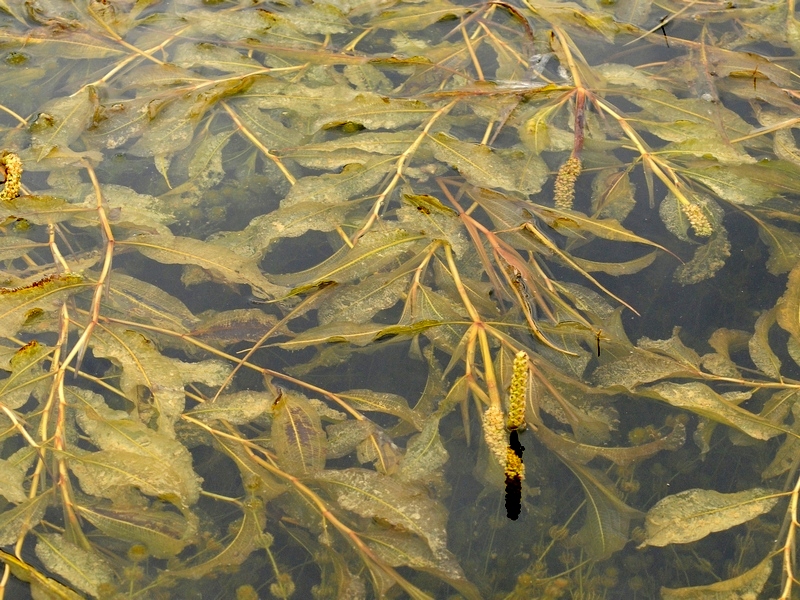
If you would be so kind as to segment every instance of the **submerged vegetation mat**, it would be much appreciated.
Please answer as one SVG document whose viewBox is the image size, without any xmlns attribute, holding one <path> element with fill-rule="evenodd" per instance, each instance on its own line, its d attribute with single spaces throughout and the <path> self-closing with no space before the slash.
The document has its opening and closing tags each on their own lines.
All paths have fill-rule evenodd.
<svg viewBox="0 0 800 600">
<path fill-rule="evenodd" d="M 28 588 L 35 598 L 667 598 L 796 598 L 800 439 L 800 156 L 795 133 L 800 125 L 800 30 L 792 2 L 598 2 L 335 0 L 314 1 L 0 0 L 0 227 L 0 531 L 3 590 Z"/>
</svg>

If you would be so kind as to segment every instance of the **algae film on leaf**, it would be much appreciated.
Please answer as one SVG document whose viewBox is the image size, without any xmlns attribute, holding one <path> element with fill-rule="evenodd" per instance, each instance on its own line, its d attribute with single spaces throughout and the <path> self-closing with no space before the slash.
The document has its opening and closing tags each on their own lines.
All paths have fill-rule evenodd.
<svg viewBox="0 0 800 600">
<path fill-rule="evenodd" d="M 646 598 L 797 597 L 800 413 L 800 162 L 797 141 L 800 69 L 797 19 L 780 5 L 654 4 L 647 1 L 591 2 L 350 0 L 102 2 L 0 2 L 0 533 L 4 588 L 13 597 L 469 598 Z"/>
</svg>

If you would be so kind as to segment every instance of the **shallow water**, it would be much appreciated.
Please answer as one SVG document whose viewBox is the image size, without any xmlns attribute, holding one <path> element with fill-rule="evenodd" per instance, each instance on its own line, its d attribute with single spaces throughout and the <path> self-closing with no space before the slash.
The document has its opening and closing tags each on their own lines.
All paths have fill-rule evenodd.
<svg viewBox="0 0 800 600">
<path fill-rule="evenodd" d="M 42 2 L 0 2 L 0 123 L 5 151 L 0 296 L 2 437 L 0 538 L 12 576 L 6 594 L 17 599 L 30 587 L 54 597 L 143 598 L 672 598 L 730 594 L 791 598 L 782 549 L 794 545 L 791 499 L 797 478 L 795 411 L 800 345 L 797 209 L 800 167 L 795 139 L 797 21 L 780 5 L 606 3 L 326 2 Z M 509 431 L 484 425 L 490 406 L 505 423 L 517 400 L 525 405 L 524 480 L 509 465 Z M 522 488 L 520 518 L 509 519 L 515 486 Z"/>
</svg>

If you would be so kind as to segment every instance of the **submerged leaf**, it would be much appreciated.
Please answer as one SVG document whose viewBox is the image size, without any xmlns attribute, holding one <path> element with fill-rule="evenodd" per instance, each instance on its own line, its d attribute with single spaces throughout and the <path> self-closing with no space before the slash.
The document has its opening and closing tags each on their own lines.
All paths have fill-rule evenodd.
<svg viewBox="0 0 800 600">
<path fill-rule="evenodd" d="M 433 152 L 437 158 L 453 167 L 471 183 L 479 187 L 492 188 L 501 188 L 511 191 L 517 191 L 527 195 L 538 193 L 547 175 L 547 167 L 539 157 L 530 152 L 526 157 L 523 153 L 517 154 L 499 153 L 484 145 L 461 141 L 444 133 L 437 133 L 430 138 L 434 144 Z M 526 174 L 522 180 L 518 178 L 518 174 Z"/>
<path fill-rule="evenodd" d="M 766 440 L 785 432 L 785 428 L 737 406 L 715 392 L 705 384 L 697 382 L 682 384 L 666 382 L 652 386 L 647 390 L 647 394 L 665 401 L 674 406 L 686 409 L 709 419 L 736 429 L 755 439 Z"/>
<path fill-rule="evenodd" d="M 262 297 L 275 297 L 281 295 L 283 290 L 266 279 L 254 262 L 243 258 L 231 251 L 219 246 L 191 238 L 162 235 L 143 235 L 124 241 L 125 245 L 133 246 L 146 257 L 165 264 L 175 264 L 196 265 L 218 277 L 224 282 L 249 284 L 254 293 Z"/>
<path fill-rule="evenodd" d="M 271 441 L 277 455 L 279 464 L 289 473 L 299 476 L 313 475 L 325 467 L 327 440 L 317 411 L 305 396 L 296 392 L 284 390 L 274 402 L 273 415 L 271 430 Z"/>
<path fill-rule="evenodd" d="M 324 471 L 317 476 L 317 481 L 329 489 L 341 507 L 364 517 L 381 519 L 397 527 L 410 532 L 424 539 L 436 558 L 449 556 L 446 545 L 446 512 L 442 506 L 417 489 L 385 475 L 362 469 L 351 468 L 335 471 Z"/>
<path fill-rule="evenodd" d="M 694 489 L 684 491 L 664 498 L 648 511 L 645 523 L 647 537 L 642 545 L 663 546 L 674 543 L 687 543 L 701 539 L 711 533 L 726 530 L 755 518 L 771 510 L 782 496 L 781 492 L 760 488 L 755 488 L 746 491 L 724 494 L 712 490 Z"/>
<path fill-rule="evenodd" d="M 79 514 L 107 536 L 136 544 L 144 544 L 151 555 L 157 558 L 169 558 L 177 555 L 192 541 L 192 537 L 196 532 L 196 523 L 192 523 L 179 513 L 156 509 L 144 510 L 132 507 L 128 509 L 113 507 L 87 506 L 76 505 L 76 509 Z"/>
<path fill-rule="evenodd" d="M 101 596 L 101 587 L 112 584 L 115 580 L 114 573 L 110 566 L 97 554 L 79 547 L 66 540 L 61 534 L 51 533 L 38 535 L 35 549 L 36 555 L 48 570 L 62 577 L 77 589 L 97 598 Z"/>
<path fill-rule="evenodd" d="M 747 600 L 760 597 L 764 587 L 772 572 L 773 564 L 773 556 L 768 556 L 753 568 L 736 577 L 706 585 L 673 589 L 664 587 L 660 590 L 662 600 Z"/>
</svg>

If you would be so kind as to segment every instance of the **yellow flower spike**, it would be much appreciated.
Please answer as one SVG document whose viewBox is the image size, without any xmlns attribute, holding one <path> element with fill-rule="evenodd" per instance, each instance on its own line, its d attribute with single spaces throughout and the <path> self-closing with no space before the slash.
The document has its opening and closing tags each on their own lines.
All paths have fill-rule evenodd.
<svg viewBox="0 0 800 600">
<path fill-rule="evenodd" d="M 576 181 L 582 170 L 582 164 L 580 158 L 571 155 L 560 167 L 555 183 L 554 190 L 554 196 L 555 206 L 560 209 L 572 209 L 575 194 L 575 187 Z"/>
<path fill-rule="evenodd" d="M 525 471 L 524 464 L 521 457 L 517 455 L 516 451 L 509 446 L 506 449 L 506 458 L 505 475 L 507 480 L 512 479 L 516 479 L 520 481 L 524 480 L 524 475 Z"/>
<path fill-rule="evenodd" d="M 21 160 L 16 154 L 9 152 L 3 152 L 0 156 L 0 165 L 5 166 L 5 184 L 3 189 L 0 193 L 0 202 L 6 202 L 17 197 L 19 193 L 23 169 Z"/>
<path fill-rule="evenodd" d="M 509 393 L 509 408 L 506 428 L 510 431 L 518 430 L 522 432 L 525 428 L 525 407 L 526 393 L 528 378 L 528 356 L 523 350 L 517 353 L 513 362 L 513 369 L 511 383 Z"/>
<path fill-rule="evenodd" d="M 706 215 L 703 211 L 701 207 L 695 204 L 687 204 L 681 203 L 681 207 L 684 213 L 695 232 L 698 237 L 709 237 L 712 233 L 712 227 Z"/>
<path fill-rule="evenodd" d="M 483 426 L 484 438 L 490 451 L 496 458 L 499 464 L 505 468 L 507 442 L 505 437 L 504 424 L 504 417 L 501 409 L 496 406 L 491 406 L 484 412 L 483 419 Z"/>
</svg>

